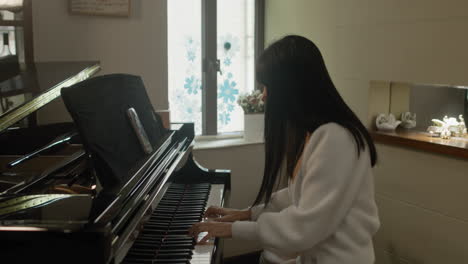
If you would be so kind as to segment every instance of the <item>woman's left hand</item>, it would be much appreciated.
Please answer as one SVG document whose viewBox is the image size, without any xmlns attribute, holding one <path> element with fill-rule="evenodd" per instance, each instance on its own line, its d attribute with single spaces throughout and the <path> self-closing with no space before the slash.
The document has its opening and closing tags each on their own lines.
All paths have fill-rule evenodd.
<svg viewBox="0 0 468 264">
<path fill-rule="evenodd" d="M 207 222 L 202 222 L 194 224 L 188 231 L 190 236 L 191 234 L 196 240 L 201 232 L 205 232 L 209 233 L 198 242 L 199 244 L 203 244 L 207 242 L 211 238 L 217 237 L 224 238 L 232 238 L 232 223 L 226 222 L 219 222 L 209 221 Z"/>
</svg>

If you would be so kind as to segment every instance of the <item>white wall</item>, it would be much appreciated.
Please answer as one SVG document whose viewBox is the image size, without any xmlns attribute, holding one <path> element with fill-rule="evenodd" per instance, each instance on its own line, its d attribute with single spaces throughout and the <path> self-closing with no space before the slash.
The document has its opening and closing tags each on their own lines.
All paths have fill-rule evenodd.
<svg viewBox="0 0 468 264">
<path fill-rule="evenodd" d="M 369 80 L 377 80 L 445 84 L 468 85 L 467 63 L 468 59 L 468 11 L 468 1 L 462 0 L 305 0 L 266 0 L 266 43 L 289 33 L 303 34 L 313 40 L 321 49 L 335 83 L 346 101 L 364 122 L 367 117 Z M 377 196 L 382 222 L 382 227 L 376 239 L 377 264 L 404 263 L 466 263 L 468 259 L 468 245 L 466 241 L 468 234 L 468 191 L 468 161 L 396 147 L 377 145 L 381 161 L 375 170 Z"/>
<path fill-rule="evenodd" d="M 118 73 L 128 73 L 142 76 L 152 103 L 156 109 L 168 109 L 167 88 L 167 37 L 166 0 L 145 0 L 131 1 L 131 15 L 127 18 L 119 18 L 96 16 L 82 16 L 70 15 L 68 11 L 68 1 L 60 0 L 48 0 L 46 1 L 34 1 L 33 7 L 34 52 L 36 61 L 71 61 L 96 60 L 101 62 L 102 70 L 99 74 Z M 39 115 L 39 122 L 63 121 L 68 115 L 62 105 L 61 101 L 57 101 L 50 106 L 43 109 Z"/>
</svg>

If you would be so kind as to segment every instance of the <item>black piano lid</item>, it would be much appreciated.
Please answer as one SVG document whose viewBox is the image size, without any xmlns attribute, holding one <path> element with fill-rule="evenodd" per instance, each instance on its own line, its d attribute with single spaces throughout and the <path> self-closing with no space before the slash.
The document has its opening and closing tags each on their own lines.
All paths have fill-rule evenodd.
<svg viewBox="0 0 468 264">
<path fill-rule="evenodd" d="M 0 101 L 2 105 L 0 107 L 0 133 L 45 105 L 60 96 L 60 89 L 67 87 L 86 79 L 93 75 L 100 70 L 99 62 L 38 62 L 24 70 L 21 70 L 19 75 L 0 83 Z"/>
</svg>

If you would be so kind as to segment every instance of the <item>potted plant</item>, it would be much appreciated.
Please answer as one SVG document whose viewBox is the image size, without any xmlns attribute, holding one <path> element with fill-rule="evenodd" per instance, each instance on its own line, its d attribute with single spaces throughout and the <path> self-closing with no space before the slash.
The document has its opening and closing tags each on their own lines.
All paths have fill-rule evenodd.
<svg viewBox="0 0 468 264">
<path fill-rule="evenodd" d="M 254 90 L 252 93 L 239 95 L 237 102 L 244 110 L 244 139 L 247 141 L 251 141 L 258 142 L 263 141 L 264 121 L 264 115 L 265 103 L 263 97 L 263 93 L 259 90 Z"/>
</svg>

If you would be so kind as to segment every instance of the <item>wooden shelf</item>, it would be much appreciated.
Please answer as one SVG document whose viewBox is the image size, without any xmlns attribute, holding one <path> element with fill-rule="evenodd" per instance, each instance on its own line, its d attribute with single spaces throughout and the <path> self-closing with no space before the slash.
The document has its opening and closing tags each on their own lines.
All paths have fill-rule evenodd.
<svg viewBox="0 0 468 264">
<path fill-rule="evenodd" d="M 0 26 L 24 26 L 24 21 L 20 20 L 0 20 Z"/>
<path fill-rule="evenodd" d="M 457 158 L 468 159 L 468 137 L 460 138 L 452 137 L 450 140 L 432 137 L 426 132 L 410 131 L 401 129 L 394 132 L 370 131 L 371 134 L 374 140 L 378 143 L 401 146 L 418 150 L 457 157 Z"/>
</svg>

